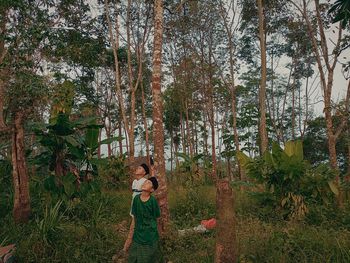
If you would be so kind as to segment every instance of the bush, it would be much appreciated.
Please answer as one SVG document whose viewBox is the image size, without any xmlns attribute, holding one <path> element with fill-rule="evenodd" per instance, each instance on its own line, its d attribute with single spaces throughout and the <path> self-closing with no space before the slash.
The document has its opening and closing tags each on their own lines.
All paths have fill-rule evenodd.
<svg viewBox="0 0 350 263">
<path fill-rule="evenodd" d="M 125 165 L 125 157 L 124 155 L 120 155 L 115 157 L 114 156 L 107 159 L 107 163 L 108 164 L 99 166 L 99 175 L 101 178 L 103 182 L 103 186 L 107 189 L 118 189 L 123 188 L 128 186 L 128 173 L 127 169 Z"/>
<path fill-rule="evenodd" d="M 170 212 L 171 218 L 176 227 L 182 228 L 193 227 L 199 225 L 201 220 L 210 218 L 215 216 L 215 191 L 213 187 L 201 187 L 194 185 L 191 182 L 188 186 L 184 187 L 178 187 L 175 191 L 171 193 L 176 201 L 176 203 L 170 205 Z"/>
<path fill-rule="evenodd" d="M 11 160 L 0 160 L 0 213 L 0 219 L 5 217 L 11 210 L 13 205 L 13 196 L 12 175 L 12 165 L 10 161 Z"/>
<path fill-rule="evenodd" d="M 303 150 L 301 141 L 287 142 L 284 150 L 275 142 L 272 146 L 272 152 L 266 151 L 262 157 L 251 159 L 241 152 L 237 153 L 242 165 L 247 171 L 247 175 L 257 182 L 264 185 L 266 193 L 265 195 L 256 195 L 264 202 L 279 210 L 282 214 L 284 218 L 295 219 L 302 219 L 308 211 L 307 206 L 312 203 L 327 204 L 334 201 L 334 197 L 338 190 L 333 183 L 334 173 L 328 166 L 323 164 L 315 168 L 310 165 L 303 157 Z M 265 200 L 260 197 L 265 197 Z"/>
</svg>

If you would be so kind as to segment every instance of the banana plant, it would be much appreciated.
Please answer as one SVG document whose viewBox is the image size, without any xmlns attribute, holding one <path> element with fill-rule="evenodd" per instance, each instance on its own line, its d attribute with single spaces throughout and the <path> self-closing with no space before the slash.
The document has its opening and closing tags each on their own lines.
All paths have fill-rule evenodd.
<svg viewBox="0 0 350 263">
<path fill-rule="evenodd" d="M 97 123 L 97 117 L 82 118 L 74 121 L 70 120 L 69 115 L 61 112 L 54 118 L 50 122 L 44 129 L 36 129 L 36 135 L 42 150 L 40 154 L 35 157 L 35 163 L 41 167 L 48 167 L 52 175 L 45 179 L 44 185 L 47 190 L 56 192 L 70 197 L 76 190 L 77 182 L 85 182 L 88 174 L 97 175 L 97 165 L 101 162 L 97 157 L 97 150 L 100 145 L 110 143 L 119 139 L 119 137 L 110 138 L 99 142 L 98 139 L 99 129 L 103 127 Z"/>
<path fill-rule="evenodd" d="M 251 158 L 242 152 L 237 152 L 237 158 L 241 165 L 246 171 L 247 175 L 252 178 L 258 183 L 265 185 L 267 191 L 275 196 L 279 201 L 281 206 L 285 206 L 291 200 L 295 209 L 296 204 L 301 204 L 297 209 L 305 205 L 299 200 L 309 199 L 307 200 L 320 200 L 326 202 L 332 194 L 337 196 L 338 190 L 333 182 L 334 175 L 330 169 L 326 170 L 324 165 L 321 167 L 313 167 L 304 159 L 303 150 L 303 146 L 301 141 L 290 141 L 285 143 L 284 149 L 281 148 L 279 144 L 273 142 L 271 151 L 266 151 L 261 157 Z"/>
</svg>

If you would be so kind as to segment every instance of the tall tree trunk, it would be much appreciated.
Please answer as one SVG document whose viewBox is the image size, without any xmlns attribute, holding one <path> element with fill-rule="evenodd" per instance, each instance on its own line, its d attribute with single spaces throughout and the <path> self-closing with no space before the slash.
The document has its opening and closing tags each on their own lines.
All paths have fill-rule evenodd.
<svg viewBox="0 0 350 263">
<path fill-rule="evenodd" d="M 98 159 L 101 159 L 101 145 L 99 144 L 97 153 Z M 100 144 L 101 140 L 102 129 L 99 129 L 98 141 Z"/>
<path fill-rule="evenodd" d="M 260 120 L 259 124 L 260 142 L 260 151 L 262 155 L 265 152 L 268 146 L 268 140 L 266 126 L 266 106 L 265 102 L 266 96 L 266 77 L 267 73 L 266 66 L 266 41 L 264 29 L 265 26 L 263 5 L 261 0 L 257 0 L 258 7 L 259 25 L 259 36 L 260 40 L 261 58 L 261 77 L 259 93 L 259 100 Z"/>
<path fill-rule="evenodd" d="M 211 128 L 211 140 L 212 144 L 211 148 L 212 152 L 212 178 L 217 184 L 217 169 L 216 150 L 216 146 L 215 139 L 216 135 L 215 130 L 215 120 L 214 99 L 213 81 L 213 77 L 212 66 L 213 68 L 212 61 L 213 56 L 212 51 L 212 47 L 209 43 L 209 69 L 208 94 L 209 112 L 208 117 Z"/>
<path fill-rule="evenodd" d="M 123 154 L 123 140 L 121 138 L 123 137 L 122 132 L 121 121 L 119 121 L 118 131 L 118 135 L 120 139 L 119 142 L 119 153 L 120 155 Z"/>
<path fill-rule="evenodd" d="M 29 180 L 27 167 L 25 157 L 24 140 L 23 117 L 23 113 L 17 112 L 15 115 L 13 132 L 12 139 L 12 163 L 13 169 L 12 176 L 13 174 L 14 194 L 14 201 L 13 214 L 15 222 L 28 222 L 31 211 L 30 203 L 29 184 Z"/>
<path fill-rule="evenodd" d="M 131 19 L 131 0 L 128 0 L 127 11 L 126 27 L 127 37 L 127 60 L 128 76 L 128 80 L 129 88 L 131 96 L 130 101 L 131 101 L 130 118 L 130 126 L 128 130 L 129 144 L 129 159 L 131 162 L 134 161 L 135 150 L 134 143 L 135 140 L 134 131 L 136 119 L 135 118 L 135 104 L 136 106 L 135 99 L 135 95 L 136 87 L 134 87 L 134 82 L 132 66 L 131 49 L 131 39 L 130 35 Z"/>
<path fill-rule="evenodd" d="M 170 141 L 171 139 L 170 144 L 170 170 L 172 175 L 173 169 L 173 147 L 174 149 L 173 144 L 174 144 L 173 141 L 174 141 L 173 138 L 173 129 L 171 129 L 170 134 Z"/>
<path fill-rule="evenodd" d="M 198 136 L 197 125 L 197 121 L 195 118 L 194 123 L 194 128 L 192 132 L 193 135 L 194 133 L 194 144 L 195 142 L 194 148 L 195 154 L 198 155 Z"/>
<path fill-rule="evenodd" d="M 6 127 L 5 121 L 4 118 L 4 104 L 5 86 L 5 82 L 3 78 L 5 77 L 6 73 L 5 74 L 5 70 L 2 66 L 0 69 L 0 131 Z M 0 20 L 1 18 L 0 25 L 0 35 L 5 36 L 7 17 L 7 10 L 3 7 L 0 14 Z M 3 38 L 1 38 L 0 41 L 0 65 L 3 65 L 3 61 L 7 52 L 7 50 L 5 46 L 5 42 Z"/>
<path fill-rule="evenodd" d="M 296 137 L 295 132 L 295 96 L 296 76 L 295 71 L 293 75 L 292 92 L 292 121 L 291 119 L 292 123 L 292 140 L 295 140 Z"/>
<path fill-rule="evenodd" d="M 208 156 L 209 155 L 208 144 L 208 131 L 207 126 L 208 128 L 207 123 L 207 116 L 203 116 L 203 121 L 204 131 L 203 129 L 204 137 L 204 148 L 205 156 Z"/>
<path fill-rule="evenodd" d="M 131 92 L 131 107 L 130 120 L 130 124 L 128 132 L 129 142 L 129 157 L 130 161 L 134 161 L 135 151 L 135 143 L 134 145 L 135 137 L 134 133 L 135 125 L 135 120 L 136 122 L 135 116 L 136 109 L 135 111 L 135 89 L 132 89 Z"/>
<path fill-rule="evenodd" d="M 183 115 L 181 110 L 180 115 L 180 124 L 181 134 L 183 153 L 187 154 L 187 149 L 185 141 L 185 131 L 183 123 L 184 123 L 183 119 Z"/>
<path fill-rule="evenodd" d="M 106 135 L 107 139 L 111 138 L 111 122 L 109 121 L 108 125 L 107 123 Z M 112 152 L 111 143 L 108 143 L 107 146 L 108 153 L 108 157 L 111 157 L 112 156 Z"/>
<path fill-rule="evenodd" d="M 155 169 L 158 173 L 159 189 L 156 194 L 161 211 L 161 217 L 159 221 L 159 227 L 160 233 L 164 233 L 166 230 L 169 223 L 168 193 L 166 179 L 166 175 L 164 155 L 164 139 L 163 116 L 163 104 L 161 90 L 161 75 L 162 55 L 163 21 L 163 0 L 154 0 L 154 34 L 153 65 L 152 80 L 153 122 L 154 149 L 155 161 Z"/>
<path fill-rule="evenodd" d="M 338 137 L 345 125 L 346 119 L 344 115 L 340 125 L 335 129 L 332 118 L 332 107 L 331 103 L 334 71 L 337 61 L 337 56 L 338 58 L 342 34 L 342 29 L 339 25 L 338 33 L 338 37 L 335 48 L 332 52 L 333 56 L 329 56 L 327 40 L 326 40 L 320 7 L 319 0 L 315 0 L 316 19 L 318 27 L 318 32 L 315 32 L 314 28 L 308 14 L 306 1 L 303 0 L 303 7 L 301 8 L 293 2 L 291 2 L 302 14 L 306 22 L 310 39 L 320 75 L 320 79 L 324 100 L 324 109 L 326 125 L 330 163 L 331 167 L 336 171 L 336 177 L 335 182 L 340 189 L 340 184 L 339 169 L 337 161 L 336 145 L 336 141 Z M 337 200 L 339 206 L 342 206 L 342 195 L 340 194 Z M 349 91 L 350 85 L 349 85 L 346 99 L 347 105 L 349 101 Z M 321 46 L 321 50 L 319 49 L 319 45 Z M 330 62 L 332 58 L 334 62 Z M 326 68 L 324 70 L 324 64 Z"/>
<path fill-rule="evenodd" d="M 105 0 L 105 8 L 108 27 L 109 36 L 112 47 L 115 67 L 115 72 L 114 70 L 115 76 L 115 82 L 117 99 L 120 107 L 120 114 L 121 112 L 123 122 L 127 135 L 131 134 L 130 133 L 129 125 L 126 114 L 125 109 L 123 96 L 121 88 L 121 78 L 119 64 L 118 52 L 119 46 L 119 28 L 118 15 L 116 15 L 115 23 L 116 29 L 115 27 L 116 35 L 114 39 L 112 24 L 110 19 L 109 6 L 108 0 Z M 133 158 L 134 156 L 130 154 L 129 149 L 129 147 L 127 147 L 127 151 L 128 151 L 130 157 Z M 127 142 L 127 146 L 128 144 L 128 138 L 126 138 Z"/>
<path fill-rule="evenodd" d="M 193 148 L 192 144 L 190 128 L 189 121 L 189 114 L 188 103 L 186 99 L 185 104 L 185 109 L 186 117 L 185 121 L 186 129 L 186 133 L 187 145 L 189 145 L 189 152 L 191 159 L 193 156 Z"/>
<path fill-rule="evenodd" d="M 217 221 L 216 244 L 215 263 L 236 263 L 236 253 L 235 241 L 236 237 L 235 232 L 235 226 L 236 224 L 234 214 L 234 203 L 233 192 L 227 179 L 222 179 L 217 182 L 216 200 L 217 214 Z"/>
<path fill-rule="evenodd" d="M 145 98 L 143 83 L 142 79 L 141 77 L 140 84 L 141 88 L 141 92 L 142 106 L 141 104 L 142 109 L 142 113 L 144 126 L 145 132 L 145 136 L 146 152 L 147 160 L 150 160 L 150 152 L 149 141 L 149 137 L 148 126 L 146 113 L 145 106 L 146 105 Z"/>
</svg>

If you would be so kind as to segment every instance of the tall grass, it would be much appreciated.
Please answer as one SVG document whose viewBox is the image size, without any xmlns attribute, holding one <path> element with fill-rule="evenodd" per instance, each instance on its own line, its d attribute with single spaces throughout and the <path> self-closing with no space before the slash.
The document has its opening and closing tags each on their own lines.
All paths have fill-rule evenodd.
<svg viewBox="0 0 350 263">
<path fill-rule="evenodd" d="M 114 191 L 109 189 L 101 194 L 67 204 L 59 202 L 46 208 L 35 216 L 27 225 L 15 225 L 10 214 L 0 220 L 0 241 L 3 246 L 13 242 L 17 247 L 17 260 L 24 263 L 63 262 L 110 262 L 114 253 L 122 248 L 126 236 L 130 218 L 129 214 L 131 194 L 128 190 Z M 344 263 L 350 262 L 350 231 L 347 221 L 350 216 L 350 208 L 340 212 L 335 209 L 320 207 L 309 208 L 311 215 L 303 221 L 295 222 L 285 221 L 278 217 L 274 216 L 269 217 L 269 211 L 251 198 L 250 194 L 236 190 L 235 197 L 237 241 L 237 256 L 239 262 L 261 263 L 268 262 L 284 263 L 301 262 L 321 262 Z M 208 263 L 214 261 L 215 237 L 215 231 L 202 234 L 194 233 L 179 237 L 177 230 L 198 225 L 202 219 L 215 216 L 215 188 L 211 186 L 198 186 L 194 189 L 184 186 L 170 185 L 169 201 L 172 223 L 171 231 L 162 240 L 162 248 L 165 259 L 174 263 Z M 317 211 L 321 219 L 316 221 Z"/>
</svg>

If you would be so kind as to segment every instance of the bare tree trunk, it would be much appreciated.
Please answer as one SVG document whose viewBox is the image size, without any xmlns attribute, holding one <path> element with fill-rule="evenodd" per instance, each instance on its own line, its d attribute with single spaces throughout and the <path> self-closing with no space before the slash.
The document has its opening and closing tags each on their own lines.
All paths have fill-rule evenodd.
<svg viewBox="0 0 350 263">
<path fill-rule="evenodd" d="M 0 72 L 0 131 L 6 127 L 5 121 L 4 118 L 4 103 L 5 87 L 5 83 L 3 79 L 5 75 L 5 69 L 1 67 Z M 0 23 L 0 35 L 5 35 L 7 18 L 7 10 L 3 7 L 0 14 L 1 19 Z M 7 50 L 5 46 L 5 42 L 3 38 L 1 38 L 0 41 L 0 65 L 3 65 L 3 61 L 7 52 Z"/>
<path fill-rule="evenodd" d="M 189 115 L 188 110 L 189 112 L 188 105 L 187 101 L 185 101 L 185 109 L 186 117 L 185 121 L 186 129 L 186 133 L 187 145 L 189 145 L 189 152 L 191 159 L 193 156 L 193 148 L 191 138 L 191 134 L 189 124 Z"/>
<path fill-rule="evenodd" d="M 125 129 L 129 136 L 129 131 L 130 131 L 125 109 L 123 96 L 121 88 L 121 79 L 119 65 L 118 51 L 119 47 L 119 39 L 118 33 L 119 35 L 119 30 L 118 15 L 116 15 L 116 22 L 115 20 L 116 27 L 115 29 L 116 33 L 115 40 L 114 37 L 113 30 L 111 20 L 110 22 L 110 17 L 108 0 L 105 0 L 105 5 L 106 15 L 108 27 L 110 41 L 112 46 L 114 59 L 115 69 L 115 78 L 116 92 L 119 105 Z M 129 153 L 130 158 L 135 157 Z M 128 140 L 128 138 L 125 139 Z M 129 148 L 128 151 L 129 152 Z"/>
<path fill-rule="evenodd" d="M 208 117 L 211 129 L 211 140 L 212 144 L 211 148 L 212 152 L 212 177 L 213 181 L 217 183 L 217 165 L 216 154 L 216 150 L 215 135 L 216 137 L 215 128 L 215 119 L 214 100 L 213 83 L 212 62 L 212 47 L 213 46 L 209 45 L 209 71 L 208 92 L 208 104 L 209 102 L 208 109 Z"/>
<path fill-rule="evenodd" d="M 161 92 L 161 77 L 162 55 L 163 27 L 163 0 L 154 0 L 154 38 L 153 61 L 152 83 L 153 101 L 153 127 L 154 145 L 155 165 L 155 169 L 158 173 L 159 187 L 156 194 L 161 211 L 161 217 L 159 221 L 159 229 L 161 234 L 165 232 L 169 223 L 170 217 L 169 219 L 168 197 L 167 198 L 168 193 L 166 179 L 166 175 L 164 155 L 164 139 L 163 116 L 163 104 Z"/>
<path fill-rule="evenodd" d="M 118 135 L 120 139 L 119 142 L 119 153 L 120 155 L 123 154 L 123 140 L 121 138 L 123 137 L 122 132 L 121 122 L 119 120 L 119 125 L 118 130 L 119 134 Z"/>
<path fill-rule="evenodd" d="M 12 163 L 13 169 L 12 176 L 13 174 L 14 194 L 14 201 L 13 214 L 15 222 L 19 223 L 28 221 L 31 211 L 30 203 L 29 184 L 29 180 L 27 167 L 25 157 L 24 140 L 23 117 L 23 113 L 17 112 L 15 115 L 14 124 L 14 128 L 12 138 Z"/>
<path fill-rule="evenodd" d="M 194 129 L 192 133 L 194 134 L 194 140 L 195 144 L 194 147 L 195 145 L 194 151 L 195 149 L 195 154 L 198 155 L 198 135 L 197 126 L 197 122 L 198 121 L 194 120 Z"/>
<path fill-rule="evenodd" d="M 216 251 L 215 256 L 215 263 L 236 263 L 236 251 L 235 242 L 236 238 L 235 231 L 235 226 L 236 224 L 234 214 L 234 200 L 232 188 L 231 188 L 227 179 L 221 179 L 223 180 L 218 180 L 217 185 L 216 199 L 217 215 Z"/>
<path fill-rule="evenodd" d="M 136 123 L 135 114 L 135 92 L 136 88 L 134 88 L 134 84 L 133 73 L 131 62 L 131 40 L 130 35 L 131 17 L 131 0 L 128 0 L 127 11 L 126 27 L 127 37 L 127 63 L 129 83 L 129 88 L 131 96 L 130 101 L 131 99 L 130 120 L 130 127 L 128 130 L 127 128 L 129 140 L 129 160 L 132 162 L 134 159 L 135 151 L 134 142 L 135 138 L 134 133 L 135 121 Z"/>
<path fill-rule="evenodd" d="M 330 158 L 330 165 L 336 172 L 336 184 L 340 189 L 340 184 L 339 169 L 337 161 L 336 142 L 339 136 L 346 124 L 348 118 L 346 115 L 342 116 L 340 125 L 335 128 L 332 118 L 332 94 L 334 71 L 337 62 L 337 58 L 340 54 L 339 51 L 342 35 L 342 27 L 339 25 L 338 34 L 338 38 L 331 57 L 329 54 L 327 41 L 324 30 L 324 26 L 320 9 L 319 0 L 314 1 L 315 4 L 316 18 L 318 28 L 318 32 L 315 31 L 309 17 L 307 9 L 307 4 L 305 0 L 303 0 L 303 6 L 302 8 L 292 2 L 291 2 L 302 14 L 306 22 L 308 31 L 320 76 L 321 86 L 323 91 L 324 103 L 324 109 L 326 124 L 328 143 L 328 147 Z M 349 83 L 346 98 L 345 100 L 346 110 L 349 110 L 350 90 L 350 81 Z M 342 205 L 342 195 L 340 194 L 337 201 L 340 208 Z M 319 51 L 319 44 L 321 48 Z M 324 70 L 324 64 L 326 68 Z"/>
<path fill-rule="evenodd" d="M 257 0 L 258 7 L 259 23 L 259 36 L 260 40 L 261 58 L 261 77 L 259 93 L 259 97 L 260 119 L 259 125 L 260 141 L 260 151 L 262 155 L 265 152 L 268 146 L 268 139 L 266 127 L 266 106 L 265 102 L 266 96 L 266 77 L 267 73 L 266 68 L 266 38 L 264 30 L 264 12 L 263 7 L 262 0 Z"/>
<path fill-rule="evenodd" d="M 107 123 L 106 135 L 107 139 L 111 138 L 111 122 L 109 121 L 108 125 Z M 111 157 L 112 155 L 112 150 L 111 145 L 109 142 L 107 145 L 108 155 L 108 157 Z"/>
<path fill-rule="evenodd" d="M 98 152 L 97 153 L 98 159 L 101 159 L 101 145 L 99 144 L 98 148 Z M 102 129 L 99 129 L 99 132 L 98 141 L 100 144 L 101 140 Z"/>
<path fill-rule="evenodd" d="M 204 151 L 206 156 L 210 155 L 209 154 L 208 147 L 208 135 L 207 130 L 208 132 L 207 125 L 207 117 L 205 116 L 203 116 L 204 121 L 203 119 L 203 121 L 204 131 L 203 131 L 205 135 L 204 136 Z"/>
<path fill-rule="evenodd" d="M 145 101 L 145 97 L 143 84 L 142 77 L 140 81 L 141 90 L 142 96 L 141 94 L 142 104 L 142 113 L 144 125 L 145 132 L 145 136 L 146 152 L 147 160 L 150 160 L 150 153 L 149 140 L 149 136 L 147 120 L 146 112 L 145 107 L 146 103 Z"/>
<path fill-rule="evenodd" d="M 295 94 L 296 76 L 295 71 L 293 75 L 292 92 L 292 140 L 295 140 L 296 136 L 295 135 Z"/>
<path fill-rule="evenodd" d="M 183 153 L 187 154 L 187 149 L 185 141 L 185 131 L 183 123 L 184 123 L 183 120 L 182 110 L 180 113 L 180 123 L 181 135 L 182 143 Z"/>
<path fill-rule="evenodd" d="M 171 128 L 170 135 L 170 140 L 171 138 L 170 147 L 170 162 L 171 160 L 170 166 L 171 174 L 173 171 L 173 131 Z"/>
</svg>

